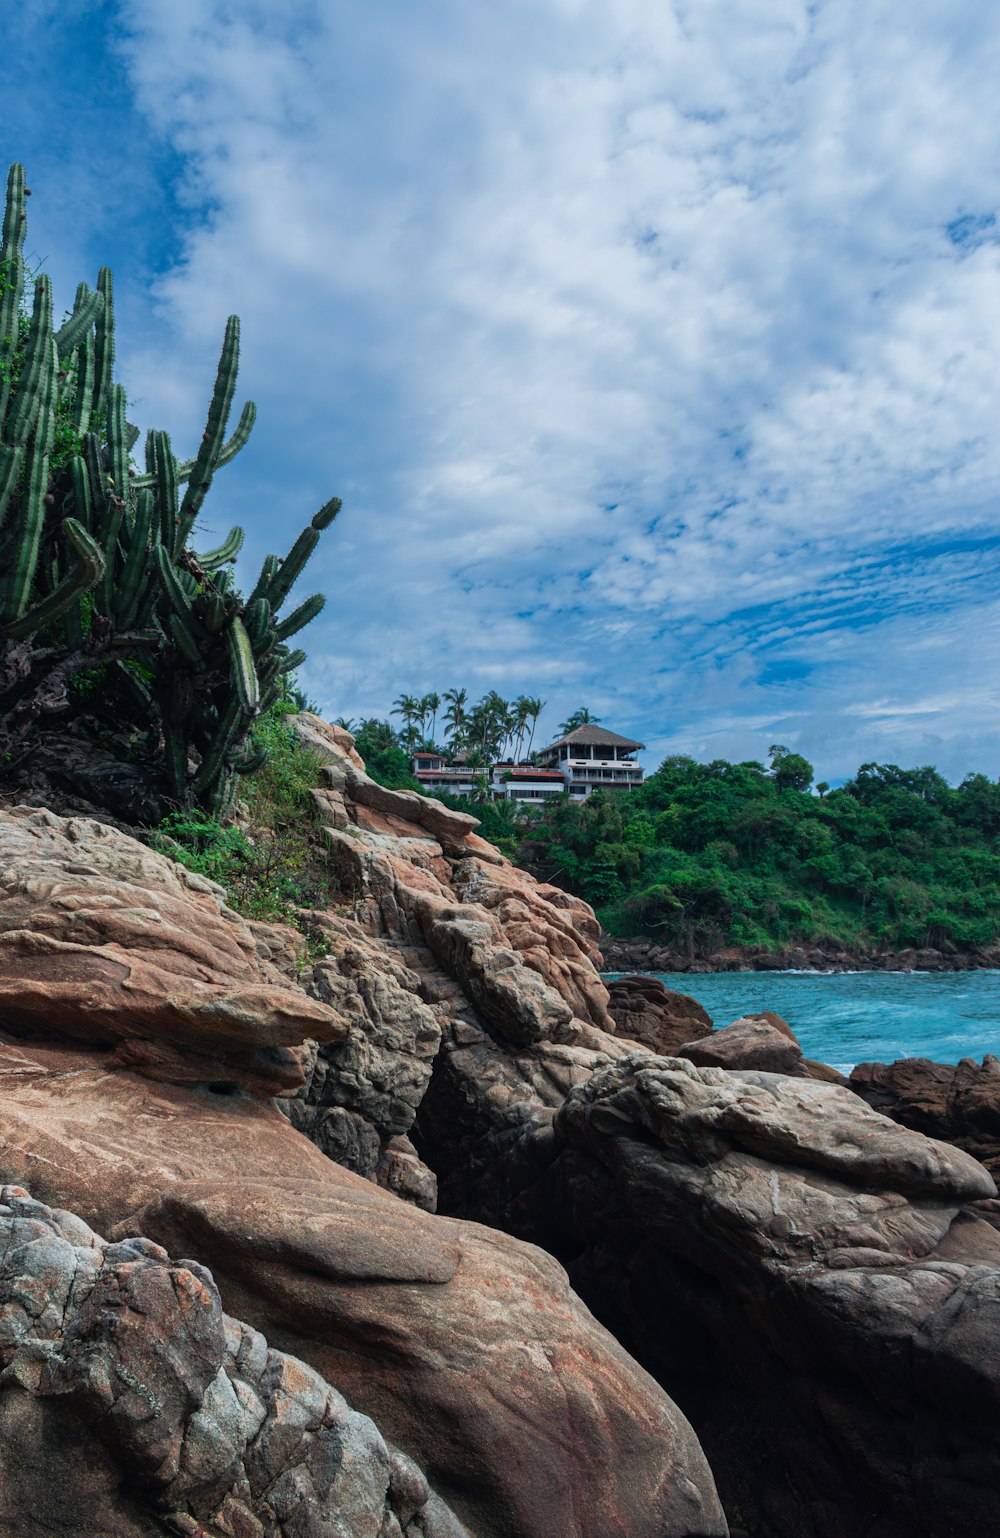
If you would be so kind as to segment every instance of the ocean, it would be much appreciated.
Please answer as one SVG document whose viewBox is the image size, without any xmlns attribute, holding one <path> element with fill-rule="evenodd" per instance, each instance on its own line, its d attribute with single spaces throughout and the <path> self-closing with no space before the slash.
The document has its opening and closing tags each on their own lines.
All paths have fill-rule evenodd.
<svg viewBox="0 0 1000 1538">
<path fill-rule="evenodd" d="M 719 1029 L 744 1014 L 770 1009 L 781 1015 L 793 1029 L 806 1055 L 846 1072 L 862 1061 L 890 1062 L 903 1057 L 923 1057 L 950 1064 L 964 1057 L 982 1058 L 986 1053 L 1000 1054 L 1000 970 L 951 973 L 891 973 L 869 972 L 825 974 L 805 972 L 690 974 L 658 974 L 666 987 L 690 995 L 705 1007 Z"/>
</svg>

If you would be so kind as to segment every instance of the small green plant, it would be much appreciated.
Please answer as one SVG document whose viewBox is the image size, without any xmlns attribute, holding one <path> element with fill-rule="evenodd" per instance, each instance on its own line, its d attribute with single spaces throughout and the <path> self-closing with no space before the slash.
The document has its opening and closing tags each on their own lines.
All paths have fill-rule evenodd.
<svg viewBox="0 0 1000 1538">
<path fill-rule="evenodd" d="M 228 904 L 247 919 L 289 923 L 300 929 L 307 941 L 307 961 L 326 953 L 327 941 L 309 923 L 305 910 L 327 909 L 339 904 L 343 898 L 328 859 L 322 829 L 310 794 L 320 778 L 321 756 L 301 746 L 286 718 L 295 708 L 279 702 L 261 717 L 254 731 L 253 748 L 267 754 L 260 769 L 244 781 L 245 797 L 237 823 L 229 826 L 202 810 L 181 811 L 167 816 L 149 836 L 150 844 L 191 870 L 217 883 L 224 889 Z"/>
</svg>

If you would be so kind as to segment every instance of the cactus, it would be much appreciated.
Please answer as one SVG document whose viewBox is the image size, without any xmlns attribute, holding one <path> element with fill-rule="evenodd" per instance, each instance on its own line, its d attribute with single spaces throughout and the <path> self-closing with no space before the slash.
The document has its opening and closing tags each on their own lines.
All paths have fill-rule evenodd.
<svg viewBox="0 0 1000 1538">
<path fill-rule="evenodd" d="M 280 696 L 283 676 L 305 658 L 284 644 L 321 612 L 324 600 L 315 594 L 281 620 L 280 609 L 341 503 L 334 497 L 315 515 L 283 559 L 269 555 L 247 600 L 233 586 L 232 567 L 244 538 L 236 527 L 219 546 L 201 555 L 188 544 L 215 473 L 244 448 L 254 423 L 255 407 L 248 402 L 227 439 L 239 362 L 239 321 L 228 320 L 204 434 L 195 458 L 178 463 L 166 433 L 153 430 L 146 436 L 144 473 L 136 473 L 130 458 L 138 433 L 127 420 L 125 392 L 114 380 L 115 328 L 112 274 L 103 267 L 94 289 L 78 285 L 72 311 L 55 331 L 48 278 L 35 282 L 31 320 L 23 317 L 26 188 L 21 167 L 14 165 L 9 172 L 0 254 L 0 751 L 16 757 L 45 712 L 69 706 L 73 676 L 85 669 L 101 669 L 102 685 L 88 696 L 88 717 L 139 735 L 171 801 L 224 815 L 233 802 L 238 776 L 256 772 L 264 758 L 250 738 L 255 721 Z"/>
</svg>

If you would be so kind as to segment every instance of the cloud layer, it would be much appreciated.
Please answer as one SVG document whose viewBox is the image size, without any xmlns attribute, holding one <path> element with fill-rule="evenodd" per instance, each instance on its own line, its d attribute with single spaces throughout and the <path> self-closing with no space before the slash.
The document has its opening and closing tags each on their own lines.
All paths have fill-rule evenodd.
<svg viewBox="0 0 1000 1538">
<path fill-rule="evenodd" d="M 1000 20 L 982 4 L 824 0 L 515 0 L 496 8 L 439 0 L 330 5 L 131 0 L 106 15 L 105 41 L 159 174 L 151 188 L 134 172 L 133 213 L 149 258 L 129 292 L 132 342 L 121 363 L 143 425 L 169 425 L 181 446 L 196 436 L 225 314 L 243 316 L 243 387 L 261 411 L 254 442 L 213 491 L 215 527 L 229 518 L 248 527 L 249 561 L 285 544 L 334 489 L 346 510 L 304 579 L 331 594 L 326 614 L 309 633 L 308 687 L 334 714 L 384 713 L 396 694 L 457 685 L 546 696 L 550 726 L 580 702 L 661 752 L 760 757 L 776 738 L 801 748 L 831 780 L 873 757 L 1000 773 L 1000 713 L 995 702 L 1000 298 L 1000 123 L 995 112 Z"/>
</svg>

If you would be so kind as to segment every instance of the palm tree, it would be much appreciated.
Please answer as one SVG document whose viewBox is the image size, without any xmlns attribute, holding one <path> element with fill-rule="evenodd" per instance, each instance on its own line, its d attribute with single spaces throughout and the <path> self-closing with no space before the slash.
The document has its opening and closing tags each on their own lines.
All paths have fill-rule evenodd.
<svg viewBox="0 0 1000 1538">
<path fill-rule="evenodd" d="M 416 723 L 420 716 L 420 702 L 413 695 L 403 694 L 395 700 L 391 714 L 400 715 L 404 722 L 404 730 L 401 734 L 405 745 L 409 748 L 413 747 L 416 734 Z"/>
<path fill-rule="evenodd" d="M 530 718 L 532 701 L 529 697 L 523 695 L 518 697 L 513 706 L 515 721 L 514 739 L 516 747 L 515 756 L 517 760 L 521 761 L 524 738 L 527 731 L 527 723 Z"/>
<path fill-rule="evenodd" d="M 528 742 L 527 756 L 530 760 L 531 755 L 533 739 L 539 716 L 547 703 L 538 697 L 529 698 L 528 702 L 529 708 L 529 717 L 531 721 L 531 729 Z"/>
<path fill-rule="evenodd" d="M 420 707 L 427 710 L 431 715 L 432 719 L 430 736 L 432 744 L 436 736 L 436 726 L 437 714 L 440 708 L 441 702 L 440 696 L 436 692 L 432 692 L 422 698 Z"/>
<path fill-rule="evenodd" d="M 564 722 L 559 727 L 560 734 L 564 736 L 581 726 L 591 724 L 595 725 L 599 724 L 601 719 L 591 714 L 587 707 L 580 707 Z"/>
<path fill-rule="evenodd" d="M 463 688 L 446 691 L 444 701 L 449 707 L 444 718 L 445 725 L 449 728 L 452 747 L 456 749 L 460 747 L 464 738 L 467 719 L 466 705 L 467 699 L 467 690 Z"/>
</svg>

